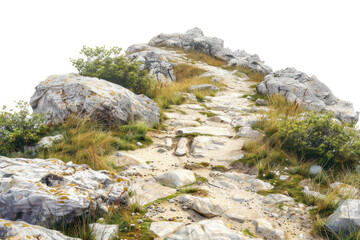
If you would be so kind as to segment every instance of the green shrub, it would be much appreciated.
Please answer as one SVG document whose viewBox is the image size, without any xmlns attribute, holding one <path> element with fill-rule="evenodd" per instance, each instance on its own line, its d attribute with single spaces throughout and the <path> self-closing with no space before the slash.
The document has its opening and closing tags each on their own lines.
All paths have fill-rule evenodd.
<svg viewBox="0 0 360 240">
<path fill-rule="evenodd" d="M 340 124 L 333 120 L 333 114 L 308 113 L 305 117 L 285 121 L 278 133 L 280 138 L 283 142 L 282 147 L 285 150 L 295 152 L 298 156 L 302 156 L 308 160 L 315 160 L 326 168 L 335 167 L 340 167 L 343 169 L 351 168 L 358 162 L 360 154 L 360 138 L 356 130 L 343 124 Z"/>
<path fill-rule="evenodd" d="M 34 113 L 30 114 L 29 107 L 28 103 L 24 101 L 18 101 L 14 111 L 14 109 L 7 110 L 7 106 L 3 106 L 2 111 L 0 111 L 0 155 L 7 155 L 16 152 L 24 152 L 24 148 L 35 143 L 39 141 L 42 135 L 46 133 L 48 129 L 44 123 L 44 119 L 38 114 Z"/>
<path fill-rule="evenodd" d="M 139 67 L 139 63 L 128 60 L 121 52 L 121 48 L 115 47 L 110 48 L 109 50 L 104 47 L 98 47 L 92 48 L 84 46 L 83 47 L 79 54 L 85 55 L 86 59 L 81 58 L 77 59 L 69 59 L 75 68 L 76 67 L 80 74 L 84 76 L 95 77 L 109 81 L 120 85 L 131 90 L 132 91 L 137 94 L 146 94 L 151 98 L 155 89 L 155 82 L 148 74 L 147 70 L 140 71 Z"/>
</svg>

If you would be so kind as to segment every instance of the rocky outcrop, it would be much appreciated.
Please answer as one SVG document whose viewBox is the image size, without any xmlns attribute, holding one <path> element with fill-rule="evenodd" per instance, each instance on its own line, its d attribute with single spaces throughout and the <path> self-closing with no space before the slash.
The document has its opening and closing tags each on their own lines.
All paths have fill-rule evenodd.
<svg viewBox="0 0 360 240">
<path fill-rule="evenodd" d="M 149 45 L 154 46 L 159 46 L 176 47 L 181 48 L 187 50 L 193 50 L 201 52 L 222 60 L 230 65 L 235 66 L 239 66 L 248 68 L 261 73 L 266 74 L 272 72 L 272 69 L 264 64 L 257 55 L 251 55 L 242 50 L 233 51 L 228 48 L 224 48 L 224 41 L 216 37 L 208 37 L 204 35 L 201 29 L 197 28 L 189 29 L 186 33 L 181 33 L 165 34 L 163 33 L 156 36 L 150 40 Z"/>
<path fill-rule="evenodd" d="M 86 77 L 71 73 L 62 75 L 52 75 L 38 85 L 34 94 L 31 98 L 30 103 L 35 113 L 45 114 L 47 122 L 51 124 L 60 124 L 68 117 L 73 114 L 82 115 L 90 115 L 95 117 L 99 117 L 103 120 L 113 124 L 125 123 L 131 121 L 145 121 L 150 125 L 159 123 L 160 110 L 156 103 L 144 95 L 136 95 L 129 90 L 119 85 L 101 79 Z"/>
<path fill-rule="evenodd" d="M 146 44 L 137 44 L 129 47 L 126 51 L 128 58 L 132 61 L 136 61 L 140 63 L 139 68 L 141 70 L 148 70 L 151 75 L 155 76 L 155 79 L 160 82 L 168 82 L 175 81 L 176 79 L 173 73 L 173 64 L 167 60 L 166 54 L 160 49 L 152 47 Z"/>
<path fill-rule="evenodd" d="M 314 76 L 310 77 L 304 73 L 296 70 L 295 68 L 286 68 L 286 69 L 277 71 L 266 76 L 263 82 L 257 85 L 257 92 L 260 94 L 267 95 L 280 94 L 285 97 L 288 101 L 293 102 L 295 101 L 309 110 L 315 110 L 320 112 L 324 110 L 334 113 L 336 118 L 342 121 L 349 122 L 358 122 L 358 113 L 355 112 L 352 104 L 338 99 L 325 84 L 320 81 Z"/>
<path fill-rule="evenodd" d="M 336 210 L 328 219 L 326 226 L 327 227 L 332 231 L 336 233 L 341 233 L 342 235 L 349 234 L 354 232 L 358 232 L 360 229 L 360 200 L 350 199 L 342 202 L 338 208 Z"/>
<path fill-rule="evenodd" d="M 29 224 L 25 222 L 17 221 L 11 221 L 0 219 L 0 239 L 27 240 L 40 240 L 38 239 L 45 240 L 81 240 L 78 238 L 73 238 L 66 236 L 59 232 L 54 230 L 50 230 L 43 227 Z"/>
<path fill-rule="evenodd" d="M 76 217 L 91 209 L 100 209 L 106 211 L 106 205 L 118 202 L 123 204 L 127 202 L 127 190 L 129 186 L 128 180 L 107 171 L 95 171 L 89 168 L 85 165 L 77 165 L 70 162 L 66 164 L 60 160 L 54 159 L 38 159 L 10 158 L 0 157 L 0 214 L 2 218 L 10 220 L 20 220 L 31 224 L 46 225 L 50 222 L 64 219 L 69 223 Z"/>
</svg>

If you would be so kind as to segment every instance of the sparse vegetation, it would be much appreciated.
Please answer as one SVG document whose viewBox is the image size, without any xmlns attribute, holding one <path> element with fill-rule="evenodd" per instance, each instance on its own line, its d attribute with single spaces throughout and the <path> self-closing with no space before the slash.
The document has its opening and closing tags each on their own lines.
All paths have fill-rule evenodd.
<svg viewBox="0 0 360 240">
<path fill-rule="evenodd" d="M 34 144 L 38 142 L 43 135 L 48 132 L 48 127 L 45 125 L 44 120 L 39 114 L 34 113 L 30 114 L 29 105 L 26 101 L 18 101 L 14 109 L 9 109 L 9 111 L 5 105 L 0 112 L 0 154 L 7 156 L 19 155 L 24 156 L 31 156 L 31 152 L 27 151 L 26 147 Z"/>
<path fill-rule="evenodd" d="M 266 135 L 245 144 L 243 148 L 248 154 L 243 158 L 231 164 L 234 165 L 239 162 L 258 166 L 259 178 L 266 180 L 273 184 L 274 188 L 272 190 L 257 192 L 266 195 L 272 193 L 280 193 L 289 195 L 299 202 L 315 206 L 312 215 L 315 223 L 314 228 L 319 234 L 324 234 L 324 223 L 329 215 L 338 207 L 339 201 L 334 200 L 349 197 L 343 195 L 328 186 L 335 181 L 346 182 L 351 185 L 358 183 L 355 176 L 354 166 L 359 160 L 359 136 L 357 131 L 345 124 L 340 124 L 333 120 L 333 115 L 328 113 L 306 112 L 296 101 L 292 103 L 279 95 L 269 96 L 270 111 L 257 123 L 252 128 L 260 130 Z M 325 197 L 321 199 L 307 196 L 299 185 L 300 181 L 308 178 L 309 166 L 315 163 L 320 165 L 325 169 L 320 175 L 312 177 L 310 184 Z M 288 167 L 286 174 L 290 177 L 286 180 L 279 180 L 274 172 Z M 357 239 L 340 237 L 334 238 L 327 231 L 325 239 Z"/>
<path fill-rule="evenodd" d="M 156 85 L 155 81 L 148 75 L 148 71 L 146 70 L 141 71 L 139 68 L 139 63 L 128 60 L 121 52 L 121 48 L 115 47 L 108 49 L 105 47 L 96 47 L 94 48 L 83 46 L 80 52 L 86 58 L 72 59 L 69 60 L 78 71 L 80 75 L 99 78 L 118 84 L 129 89 L 137 94 L 141 93 L 153 98 Z"/>
<path fill-rule="evenodd" d="M 111 169 L 115 167 L 111 164 L 106 162 L 105 157 L 118 150 L 133 150 L 140 147 L 135 144 L 140 141 L 145 146 L 152 142 L 150 138 L 145 135 L 149 129 L 146 124 L 139 122 L 127 125 L 119 126 L 109 127 L 97 121 L 91 120 L 89 118 L 79 119 L 72 115 L 63 125 L 52 130 L 63 134 L 64 140 L 55 144 L 50 148 L 42 151 L 38 153 L 38 157 L 45 158 L 57 158 L 66 162 L 68 161 L 72 161 L 77 164 L 87 164 L 94 169 Z"/>
<path fill-rule="evenodd" d="M 244 77 L 241 73 L 243 73 L 247 75 L 249 79 L 249 81 L 254 81 L 252 82 L 258 83 L 262 82 L 264 79 L 265 75 L 259 72 L 255 71 L 252 70 L 244 67 L 236 66 L 223 65 L 222 68 L 229 70 L 237 70 L 240 74 L 239 77 Z"/>
<path fill-rule="evenodd" d="M 198 51 L 190 50 L 185 50 L 181 48 L 173 47 L 162 47 L 169 50 L 173 50 L 180 54 L 182 54 L 186 55 L 186 57 L 194 61 L 198 61 L 206 63 L 209 65 L 218 67 L 222 66 L 227 63 L 223 61 L 207 54 Z"/>
</svg>

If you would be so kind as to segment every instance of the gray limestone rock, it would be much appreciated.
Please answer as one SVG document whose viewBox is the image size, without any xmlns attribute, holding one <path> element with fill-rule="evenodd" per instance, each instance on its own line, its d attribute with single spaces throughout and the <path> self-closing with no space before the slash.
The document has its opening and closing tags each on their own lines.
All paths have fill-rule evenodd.
<svg viewBox="0 0 360 240">
<path fill-rule="evenodd" d="M 180 170 L 174 170 L 166 172 L 155 177 L 154 177 L 156 181 L 167 186 L 172 187 L 179 187 L 187 185 L 195 182 L 196 181 L 195 174 L 191 171 L 183 169 L 178 169 Z"/>
<path fill-rule="evenodd" d="M 156 103 L 144 95 L 136 95 L 129 90 L 121 86 L 101 79 L 86 77 L 71 73 L 69 74 L 49 76 L 46 80 L 39 83 L 31 99 L 30 103 L 35 113 L 45 114 L 47 122 L 53 124 L 58 124 L 63 123 L 66 118 L 73 114 L 84 115 L 89 115 L 103 119 L 108 122 L 113 124 L 126 123 L 129 121 L 144 121 L 151 125 L 159 123 L 160 110 Z"/>
<path fill-rule="evenodd" d="M 187 194 L 185 194 L 178 197 L 179 202 L 184 203 L 188 208 L 192 209 L 202 215 L 209 218 L 212 217 L 220 215 L 225 212 L 228 208 L 227 206 L 221 204 L 215 203 L 208 198 L 206 197 L 195 197 L 191 195 Z"/>
<path fill-rule="evenodd" d="M 240 232 L 238 232 L 228 229 L 221 220 L 203 220 L 196 223 L 186 225 L 181 228 L 175 233 L 166 238 L 168 240 L 217 240 L 215 239 L 222 240 L 248 240 L 251 238 L 246 237 Z M 252 238 L 250 239 L 257 240 Z"/>
<path fill-rule="evenodd" d="M 132 61 L 136 61 L 140 63 L 139 67 L 140 71 L 145 69 L 148 70 L 150 74 L 154 75 L 155 79 L 160 82 L 171 82 L 176 80 L 176 79 L 173 73 L 173 64 L 167 60 L 167 58 L 160 49 L 155 48 L 145 44 L 137 44 L 129 47 L 126 51 L 128 58 Z"/>
<path fill-rule="evenodd" d="M 66 164 L 60 160 L 56 159 L 35 159 L 13 158 L 0 157 L 0 214 L 4 219 L 25 221 L 31 224 L 46 225 L 51 221 L 58 221 L 62 220 L 70 222 L 76 217 L 82 215 L 84 211 L 97 208 L 104 209 L 107 204 L 112 204 L 116 202 L 123 203 L 127 203 L 127 190 L 130 181 L 117 175 L 104 170 L 100 171 L 96 171 L 89 169 L 87 165 L 77 165 L 70 162 Z"/>
<path fill-rule="evenodd" d="M 98 223 L 92 223 L 94 224 L 89 224 L 90 229 L 92 230 L 91 235 L 92 236 L 96 239 L 94 240 L 110 240 L 117 236 L 119 226 L 115 224 L 114 225 L 110 225 Z"/>
<path fill-rule="evenodd" d="M 9 239 L 18 240 L 37 240 L 41 239 L 42 240 L 81 240 L 78 238 L 73 238 L 66 236 L 59 232 L 54 230 L 47 229 L 43 227 L 29 224 L 25 222 L 19 221 L 12 221 L 0 219 L 0 239 L 4 239 L 11 240 Z"/>
<path fill-rule="evenodd" d="M 271 68 L 265 65 L 260 59 L 257 55 L 251 55 L 242 50 L 243 51 L 238 50 L 234 51 L 224 47 L 224 41 L 218 38 L 214 37 L 208 37 L 204 35 L 201 29 L 197 28 L 194 28 L 187 31 L 186 33 L 160 34 L 151 39 L 149 43 L 150 46 L 159 46 L 176 47 L 181 48 L 185 50 L 193 50 L 201 52 L 210 55 L 227 63 L 228 65 L 245 67 L 265 74 L 272 72 Z"/>
<path fill-rule="evenodd" d="M 304 73 L 296 70 L 295 68 L 286 68 L 269 74 L 265 77 L 264 81 L 257 85 L 257 93 L 265 95 L 280 94 L 284 96 L 288 101 L 292 102 L 296 101 L 296 102 L 310 110 L 315 110 L 320 112 L 324 110 L 334 113 L 336 118 L 342 121 L 349 122 L 358 122 L 358 113 L 354 111 L 354 109 L 351 103 L 340 100 L 334 96 L 330 89 L 323 83 L 314 76 L 310 77 Z"/>
<path fill-rule="evenodd" d="M 333 214 L 328 218 L 326 225 L 329 229 L 335 232 L 335 233 L 348 234 L 355 232 L 358 232 L 360 229 L 360 200 L 354 199 L 350 199 L 343 201 Z"/>
</svg>

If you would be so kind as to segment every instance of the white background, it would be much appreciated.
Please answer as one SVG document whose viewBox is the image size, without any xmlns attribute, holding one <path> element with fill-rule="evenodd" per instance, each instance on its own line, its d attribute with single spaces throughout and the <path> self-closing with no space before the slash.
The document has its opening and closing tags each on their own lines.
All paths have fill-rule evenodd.
<svg viewBox="0 0 360 240">
<path fill-rule="evenodd" d="M 68 58 L 77 58 L 82 45 L 93 46 L 118 46 L 125 49 L 132 44 L 146 42 L 159 33 L 183 32 L 196 26 L 201 28 L 206 36 L 214 36 L 224 39 L 226 47 L 233 49 L 242 49 L 252 54 L 257 53 L 266 64 L 276 70 L 288 67 L 294 67 L 311 75 L 315 75 L 332 89 L 333 93 L 341 99 L 353 102 L 356 110 L 360 110 L 359 84 L 360 28 L 360 6 L 359 1 L 284 0 L 214 1 L 187 0 L 175 1 L 168 0 L 124 1 L 105 1 L 56 0 L 36 1 L 0 0 L 0 105 L 11 105 L 14 100 L 29 100 L 34 91 L 35 86 L 49 75 L 75 72 Z"/>
</svg>

